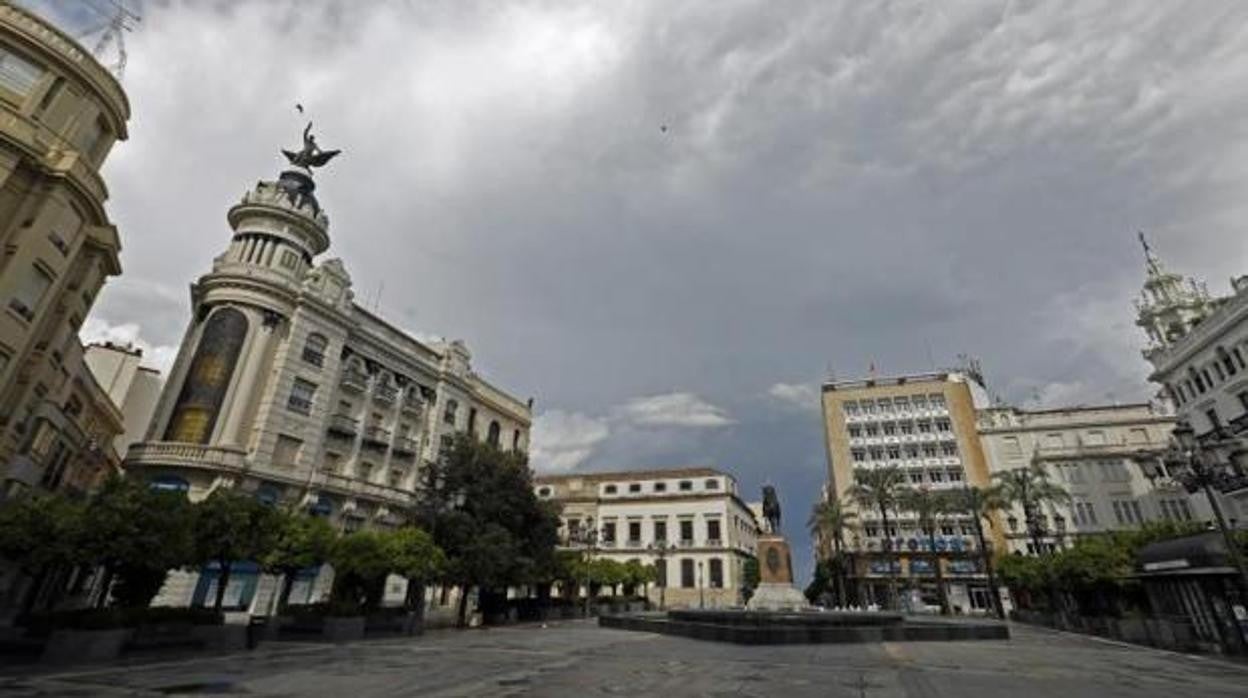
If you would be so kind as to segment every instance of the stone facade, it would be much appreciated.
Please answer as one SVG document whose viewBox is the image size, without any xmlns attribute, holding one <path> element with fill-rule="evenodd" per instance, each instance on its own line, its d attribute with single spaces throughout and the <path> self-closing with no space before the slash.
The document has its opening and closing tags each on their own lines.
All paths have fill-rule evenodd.
<svg viewBox="0 0 1248 698">
<path fill-rule="evenodd" d="M 117 453 L 125 454 L 131 444 L 142 439 L 145 434 L 159 397 L 163 382 L 158 370 L 142 365 L 143 355 L 142 350 L 129 346 L 121 346 L 109 343 L 87 345 L 85 352 L 85 360 L 96 380 L 107 393 L 112 403 L 121 410 L 125 430 L 113 440 L 113 446 Z"/>
<path fill-rule="evenodd" d="M 1211 297 L 1206 285 L 1168 270 L 1145 243 L 1146 276 L 1141 297 L 1137 304 L 1137 323 L 1149 338 L 1143 353 L 1154 369 L 1149 379 L 1162 387 L 1163 395 L 1175 405 L 1178 419 L 1189 423 L 1198 436 L 1218 451 L 1239 475 L 1238 482 L 1248 484 L 1248 275 L 1231 280 L 1231 294 L 1221 297 Z M 1248 522 L 1248 485 L 1220 494 L 1221 506 L 1228 519 Z"/>
<path fill-rule="evenodd" d="M 558 501 L 562 505 L 560 536 L 564 549 L 586 549 L 576 538 L 575 531 L 587 526 L 598 532 L 593 555 L 622 562 L 633 560 L 658 567 L 660 581 L 648 590 L 650 601 L 672 608 L 740 606 L 743 601 L 741 591 L 744 562 L 754 557 L 760 527 L 752 512 L 739 497 L 734 477 L 712 468 L 677 468 L 640 471 L 537 476 L 534 487 L 539 499 Z M 660 559 L 658 547 L 669 546 Z"/>
<path fill-rule="evenodd" d="M 90 488 L 119 464 L 111 442 L 122 429 L 121 416 L 87 369 L 77 333 L 107 277 L 120 273 L 118 236 L 104 208 L 108 192 L 99 170 L 115 141 L 125 138 L 130 105 L 116 80 L 71 38 L 27 10 L 8 4 L 0 6 L 0 165 L 0 331 L 0 498 L 30 489 Z"/>
<path fill-rule="evenodd" d="M 1147 479 L 1141 464 L 1157 461 L 1165 450 L 1176 417 L 1162 404 L 1130 404 L 1027 410 L 1011 407 L 995 407 L 979 411 L 979 428 L 991 471 L 996 472 L 1035 465 L 1046 469 L 1052 482 L 1061 486 L 1071 495 L 1071 502 L 1046 505 L 1041 521 L 1047 534 L 1041 537 L 1041 546 L 1067 547 L 1079 536 L 1136 528 L 1148 521 L 1171 520 L 1209 520 L 1212 516 L 1203 497 L 1192 497 L 1168 478 Z M 1028 534 L 1022 509 L 1016 506 L 1005 517 L 1008 552 L 1036 553 Z"/>
</svg>

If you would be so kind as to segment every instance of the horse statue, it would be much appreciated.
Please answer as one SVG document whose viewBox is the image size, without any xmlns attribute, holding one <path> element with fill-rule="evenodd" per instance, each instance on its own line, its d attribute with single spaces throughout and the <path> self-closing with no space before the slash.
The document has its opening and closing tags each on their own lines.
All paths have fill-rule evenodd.
<svg viewBox="0 0 1248 698">
<path fill-rule="evenodd" d="M 762 502 L 763 515 L 770 533 L 779 534 L 781 529 L 781 509 L 778 497 L 775 488 L 771 485 L 765 485 L 763 488 L 763 504 Z"/>
</svg>

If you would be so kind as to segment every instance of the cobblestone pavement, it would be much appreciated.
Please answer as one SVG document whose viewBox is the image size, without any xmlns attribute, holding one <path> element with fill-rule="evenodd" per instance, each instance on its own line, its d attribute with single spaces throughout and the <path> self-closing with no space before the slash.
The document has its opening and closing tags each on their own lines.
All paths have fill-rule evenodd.
<svg viewBox="0 0 1248 698">
<path fill-rule="evenodd" d="M 1016 625 L 1010 641 L 757 647 L 726 645 L 641 633 L 600 629 L 586 622 L 564 622 L 545 627 L 529 626 L 479 631 L 431 633 L 422 638 L 365 642 L 339 646 L 279 643 L 244 654 L 40 673 L 9 667 L 0 679 L 0 697 L 19 696 L 258 696 L 364 698 L 403 696 L 699 696 L 862 697 L 993 696 L 999 698 L 1110 696 L 1237 696 L 1248 696 L 1248 665 L 1153 650 Z"/>
</svg>

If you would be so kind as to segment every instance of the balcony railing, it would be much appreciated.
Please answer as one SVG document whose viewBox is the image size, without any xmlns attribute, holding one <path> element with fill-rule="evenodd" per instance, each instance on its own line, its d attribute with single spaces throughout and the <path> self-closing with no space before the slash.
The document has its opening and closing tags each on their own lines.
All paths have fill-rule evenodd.
<svg viewBox="0 0 1248 698">
<path fill-rule="evenodd" d="M 708 538 L 706 542 L 706 547 L 722 547 L 723 541 L 719 538 Z"/>
<path fill-rule="evenodd" d="M 365 445 L 382 448 L 383 449 L 389 445 L 391 435 L 390 431 L 378 426 L 367 426 L 364 431 L 363 441 Z"/>
<path fill-rule="evenodd" d="M 419 448 L 419 442 L 415 439 L 408 437 L 399 437 L 395 439 L 392 449 L 395 454 L 401 456 L 411 456 L 418 452 Z"/>
<path fill-rule="evenodd" d="M 690 548 L 694 547 L 694 539 L 682 539 L 678 542 L 678 546 L 682 548 Z"/>
<path fill-rule="evenodd" d="M 639 539 L 628 539 L 626 543 L 626 547 L 631 548 L 639 548 L 643 547 L 642 541 Z"/>
<path fill-rule="evenodd" d="M 331 416 L 328 425 L 327 430 L 331 434 L 352 438 L 358 434 L 358 420 L 346 415 L 336 414 Z"/>
<path fill-rule="evenodd" d="M 355 370 L 348 370 L 343 373 L 340 382 L 343 388 L 359 392 L 366 390 L 368 382 L 368 374 Z"/>
<path fill-rule="evenodd" d="M 616 548 L 616 541 L 612 540 L 603 540 L 599 542 L 599 548 Z"/>
<path fill-rule="evenodd" d="M 237 448 L 210 446 L 177 442 L 160 442 L 140 442 L 131 446 L 126 458 L 126 465 L 156 466 L 160 465 L 242 472 L 245 461 L 245 450 Z"/>
</svg>

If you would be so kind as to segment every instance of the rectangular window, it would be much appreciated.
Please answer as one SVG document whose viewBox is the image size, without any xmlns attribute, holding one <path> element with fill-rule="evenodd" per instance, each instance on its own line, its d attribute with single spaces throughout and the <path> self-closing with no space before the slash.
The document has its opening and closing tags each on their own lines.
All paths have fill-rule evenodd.
<svg viewBox="0 0 1248 698">
<path fill-rule="evenodd" d="M 654 521 L 653 525 L 654 529 L 654 537 L 655 541 L 667 541 L 667 529 L 665 521 Z"/>
<path fill-rule="evenodd" d="M 908 420 L 899 422 L 899 429 L 902 435 L 912 435 L 914 432 L 914 423 Z"/>
<path fill-rule="evenodd" d="M 884 422 L 882 425 L 882 431 L 885 436 L 891 436 L 896 435 L 896 426 L 894 422 Z"/>
<path fill-rule="evenodd" d="M 721 540 L 721 528 L 719 520 L 709 520 L 707 523 L 707 537 L 709 541 L 717 541 Z"/>
<path fill-rule="evenodd" d="M 681 587 L 686 588 L 694 588 L 695 584 L 694 567 L 694 561 L 691 559 L 683 559 L 680 561 L 681 577 Z"/>
<path fill-rule="evenodd" d="M 657 493 L 661 493 L 666 491 L 666 482 L 655 482 L 653 486 L 653 491 Z"/>
<path fill-rule="evenodd" d="M 628 489 L 629 493 L 641 493 L 641 483 L 630 483 Z"/>
<path fill-rule="evenodd" d="M 930 434 L 932 430 L 931 422 L 927 420 L 920 420 L 916 422 L 917 429 L 919 434 Z"/>
<path fill-rule="evenodd" d="M 949 457 L 953 457 L 958 455 L 958 450 L 955 443 L 943 443 L 941 449 L 942 455 Z"/>
<path fill-rule="evenodd" d="M 1134 500 L 1127 502 L 1132 516 L 1133 523 L 1138 524 L 1142 524 L 1144 520 L 1139 502 Z"/>
<path fill-rule="evenodd" d="M 639 542 L 642 537 L 641 529 L 642 530 L 640 521 L 630 521 L 628 524 L 628 536 L 630 542 Z"/>
<path fill-rule="evenodd" d="M 938 419 L 935 421 L 935 425 L 938 432 L 946 433 L 951 431 L 951 422 L 947 419 Z"/>
<path fill-rule="evenodd" d="M 400 487 L 403 475 L 403 471 L 399 469 L 392 469 L 389 475 L 388 482 L 389 486 L 396 489 Z"/>
<path fill-rule="evenodd" d="M 0 46 L 0 86 L 20 96 L 25 96 L 30 93 L 43 74 L 43 69 L 32 62 Z"/>
<path fill-rule="evenodd" d="M 288 400 L 288 409 L 295 412 L 306 415 L 310 413 L 313 403 L 314 396 L 317 389 L 317 385 L 303 379 L 296 378 L 293 385 Z"/>
<path fill-rule="evenodd" d="M 297 466 L 300 450 L 303 444 L 303 440 L 282 434 L 277 437 L 273 458 L 273 465 L 278 467 L 291 468 Z"/>
<path fill-rule="evenodd" d="M 1211 408 L 1205 411 L 1205 415 L 1210 425 L 1211 430 L 1216 430 L 1221 428 L 1222 426 L 1221 420 L 1217 412 L 1216 408 Z"/>
<path fill-rule="evenodd" d="M 932 394 L 928 396 L 928 403 L 931 409 L 937 410 L 944 409 L 945 405 L 945 400 L 942 394 Z"/>
<path fill-rule="evenodd" d="M 9 301 L 9 307 L 28 321 L 33 321 L 36 312 L 53 282 L 52 277 L 37 265 L 32 265 L 27 270 L 17 288 L 13 298 Z"/>
<path fill-rule="evenodd" d="M 888 446 L 887 449 L 887 455 L 890 460 L 895 460 L 900 459 L 901 455 L 901 450 L 899 446 Z"/>
<path fill-rule="evenodd" d="M 850 425 L 848 429 L 849 436 L 852 438 L 858 438 L 862 436 L 862 431 L 860 426 L 856 425 Z"/>
<path fill-rule="evenodd" d="M 693 520 L 682 520 L 679 522 L 680 538 L 681 543 L 686 544 L 692 544 L 694 539 Z"/>
<path fill-rule="evenodd" d="M 948 472 L 948 478 L 950 482 L 961 482 L 963 479 L 961 471 L 956 470 L 952 470 Z"/>
<path fill-rule="evenodd" d="M 616 526 L 615 522 L 604 522 L 602 530 L 602 539 L 604 543 L 613 543 L 616 539 Z"/>
<path fill-rule="evenodd" d="M 448 400 L 445 407 L 443 418 L 443 423 L 454 426 L 456 422 L 458 409 L 458 404 L 456 400 Z"/>
<path fill-rule="evenodd" d="M 856 417 L 859 413 L 858 403 L 854 402 L 847 402 L 842 405 L 842 410 L 847 417 Z"/>
<path fill-rule="evenodd" d="M 723 565 L 723 561 L 717 558 L 709 560 L 709 573 L 708 586 L 711 588 L 723 588 L 724 584 Z"/>
<path fill-rule="evenodd" d="M 864 462 L 866 459 L 866 453 L 864 449 L 856 448 L 851 450 L 851 455 L 854 462 Z"/>
</svg>

